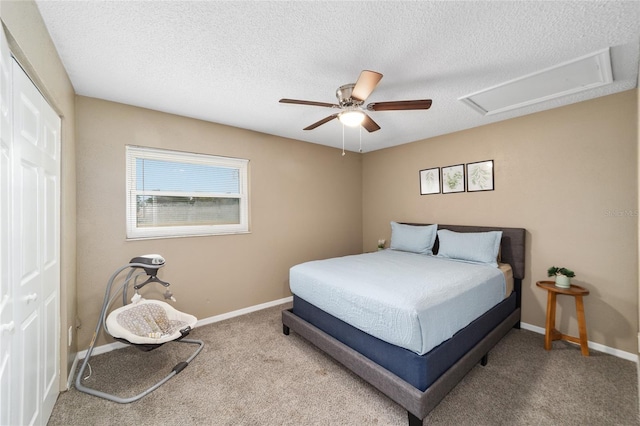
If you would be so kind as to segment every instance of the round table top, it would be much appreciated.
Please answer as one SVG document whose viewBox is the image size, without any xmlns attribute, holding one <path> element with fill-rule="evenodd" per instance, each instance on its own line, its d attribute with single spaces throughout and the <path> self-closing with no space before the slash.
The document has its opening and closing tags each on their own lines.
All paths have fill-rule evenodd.
<svg viewBox="0 0 640 426">
<path fill-rule="evenodd" d="M 537 286 L 556 293 L 570 295 L 588 295 L 590 291 L 578 285 L 572 284 L 570 286 L 570 288 L 565 288 L 559 287 L 555 285 L 555 281 L 540 281 L 536 282 Z"/>
</svg>

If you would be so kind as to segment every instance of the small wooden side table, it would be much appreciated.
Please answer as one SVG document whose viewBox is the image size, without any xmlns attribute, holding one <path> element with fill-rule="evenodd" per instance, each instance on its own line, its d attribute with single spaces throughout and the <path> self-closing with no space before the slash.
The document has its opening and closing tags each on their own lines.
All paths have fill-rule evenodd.
<svg viewBox="0 0 640 426">
<path fill-rule="evenodd" d="M 581 348 L 581 352 L 583 356 L 589 356 L 588 344 L 586 326 L 584 311 L 583 296 L 589 295 L 589 290 L 577 285 L 571 284 L 570 288 L 565 288 L 557 287 L 554 281 L 537 281 L 536 285 L 548 291 L 545 331 L 545 342 L 544 346 L 546 350 L 551 350 L 553 340 L 564 340 L 579 344 Z M 579 338 L 560 333 L 555 327 L 556 317 L 556 298 L 558 294 L 569 295 L 575 297 L 577 320 L 578 320 Z"/>
</svg>

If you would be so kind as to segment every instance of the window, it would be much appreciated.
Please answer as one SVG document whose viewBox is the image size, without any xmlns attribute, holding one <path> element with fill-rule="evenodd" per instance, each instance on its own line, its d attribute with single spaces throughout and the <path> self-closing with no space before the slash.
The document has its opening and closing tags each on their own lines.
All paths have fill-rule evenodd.
<svg viewBox="0 0 640 426">
<path fill-rule="evenodd" d="M 127 238 L 131 239 L 239 233 L 248 232 L 248 210 L 247 179 L 248 160 L 132 146 L 126 146 L 127 176 Z"/>
</svg>

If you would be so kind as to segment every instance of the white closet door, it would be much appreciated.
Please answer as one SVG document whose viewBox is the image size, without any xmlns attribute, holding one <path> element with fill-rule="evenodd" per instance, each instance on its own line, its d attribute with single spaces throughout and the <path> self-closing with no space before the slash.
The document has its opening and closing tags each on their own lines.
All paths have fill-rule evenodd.
<svg viewBox="0 0 640 426">
<path fill-rule="evenodd" d="M 11 385 L 13 381 L 16 358 L 11 356 L 15 343 L 15 321 L 13 307 L 14 296 L 11 281 L 11 255 L 10 244 L 11 224 L 10 220 L 11 208 L 11 188 L 10 169 L 12 131 L 11 96 L 12 92 L 11 75 L 11 57 L 4 33 L 0 25 L 0 425 L 10 425 L 14 413 L 12 405 L 13 397 Z"/>
<path fill-rule="evenodd" d="M 21 336 L 19 350 L 22 355 L 22 367 L 18 369 L 21 388 L 19 394 L 20 403 L 19 424 L 41 424 L 48 419 L 58 394 L 59 384 L 59 239 L 59 186 L 60 120 L 20 67 L 14 61 L 13 68 L 13 171 L 14 188 L 13 211 L 14 252 L 20 257 L 20 262 L 12 261 L 15 266 L 16 302 L 15 306 L 18 328 Z"/>
<path fill-rule="evenodd" d="M 39 383 L 42 388 L 42 420 L 46 425 L 58 397 L 60 386 L 60 343 L 61 339 L 60 320 L 60 222 L 60 190 L 61 122 L 60 118 L 41 95 L 41 111 L 43 115 L 42 142 L 43 157 L 47 160 L 40 163 L 43 171 L 43 188 L 40 194 L 43 210 L 38 220 L 42 222 L 42 232 L 39 237 L 42 251 L 40 268 L 43 273 L 42 288 L 42 316 L 43 320 L 42 351 L 43 358 L 40 373 Z"/>
<path fill-rule="evenodd" d="M 3 307 L 3 324 L 5 324 L 4 311 L 6 307 L 8 317 L 12 316 L 13 330 L 3 334 L 3 347 L 0 353 L 7 361 L 6 389 L 3 375 L 1 402 L 3 424 L 37 425 L 46 424 L 57 398 L 60 379 L 60 176 L 60 119 L 17 63 L 9 58 L 11 82 L 11 98 L 8 108 L 12 117 L 9 121 L 12 134 L 6 152 L 8 167 L 3 163 L 0 186 L 3 204 L 0 210 L 0 229 L 3 234 L 2 240 L 8 240 L 6 259 L 3 251 L 0 255 L 4 297 L 4 271 L 8 268 L 7 305 Z M 5 335 L 11 346 L 10 350 L 5 349 Z M 1 62 L 4 69 L 7 58 L 3 53 Z M 6 145 L 3 138 L 2 154 Z M 4 99 L 2 109 L 7 108 Z M 8 220 L 2 215 L 8 213 Z"/>
</svg>

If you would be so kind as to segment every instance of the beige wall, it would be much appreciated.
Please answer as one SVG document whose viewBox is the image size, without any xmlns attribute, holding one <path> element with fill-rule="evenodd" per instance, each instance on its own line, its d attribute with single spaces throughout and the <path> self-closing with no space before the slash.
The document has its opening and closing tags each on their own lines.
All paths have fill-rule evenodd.
<svg viewBox="0 0 640 426">
<path fill-rule="evenodd" d="M 363 164 L 363 244 L 365 249 L 372 249 L 379 238 L 390 238 L 390 220 L 415 222 L 520 227 L 527 228 L 528 248 L 526 277 L 523 283 L 523 322 L 544 328 L 546 293 L 535 286 L 535 282 L 546 278 L 546 269 L 553 265 L 564 266 L 577 271 L 573 282 L 590 289 L 590 295 L 584 299 L 589 340 L 632 353 L 637 353 L 638 309 L 638 255 L 637 100 L 637 89 L 623 93 L 439 137 L 365 154 Z M 418 170 L 445 166 L 494 159 L 495 191 L 487 192 L 427 195 L 419 196 Z M 574 299 L 559 297 L 558 323 L 561 331 L 577 334 Z"/>
<path fill-rule="evenodd" d="M 637 217 L 614 215 L 638 208 L 637 152 L 639 95 L 638 90 L 361 156 L 353 153 L 342 159 L 337 150 L 237 129 L 81 97 L 76 137 L 74 91 L 33 1 L 0 1 L 0 18 L 7 29 L 12 51 L 62 118 L 62 211 L 61 344 L 62 382 L 63 386 L 77 348 L 87 348 L 109 273 L 139 253 L 160 252 L 168 259 L 162 275 L 171 281 L 180 307 L 202 318 L 288 296 L 287 267 L 301 261 L 373 249 L 378 238 L 389 238 L 389 220 L 398 220 L 526 227 L 530 233 L 527 277 L 524 282 L 523 321 L 542 327 L 544 323 L 544 294 L 534 287 L 550 264 L 562 264 L 577 270 L 576 282 L 592 290 L 586 301 L 589 340 L 631 352 L 637 352 L 638 310 L 638 278 Z M 252 234 L 245 235 L 126 242 L 124 236 L 124 147 L 127 143 L 250 158 Z M 488 193 L 418 196 L 418 169 L 494 158 L 496 166 L 496 191 Z M 571 301 L 562 300 L 561 327 L 575 333 L 575 318 Z M 66 348 L 66 328 L 74 325 L 77 314 L 83 325 L 71 348 Z M 76 292 L 76 180 L 78 184 L 78 285 Z"/>
<path fill-rule="evenodd" d="M 290 296 L 288 285 L 288 269 L 301 261 L 360 252 L 362 242 L 361 209 L 362 178 L 361 155 L 349 153 L 343 158 L 339 150 L 158 112 L 85 97 L 77 97 L 78 221 L 78 311 L 83 324 L 79 334 L 79 348 L 87 347 L 96 322 L 107 280 L 111 273 L 137 255 L 159 252 L 168 260 L 160 275 L 172 283 L 171 288 L 177 300 L 176 307 L 202 319 Z M 211 154 L 249 159 L 250 234 L 129 241 L 125 239 L 125 144 Z"/>
<path fill-rule="evenodd" d="M 74 124 L 74 109 L 75 93 L 36 6 L 32 1 L 4 1 L 0 2 L 0 17 L 7 30 L 10 47 L 14 55 L 62 119 L 61 176 L 61 340 L 61 386 L 65 388 L 68 374 L 75 357 L 76 347 L 75 328 L 72 346 L 67 345 L 67 328 L 75 326 L 76 308 L 76 182 Z"/>
</svg>

